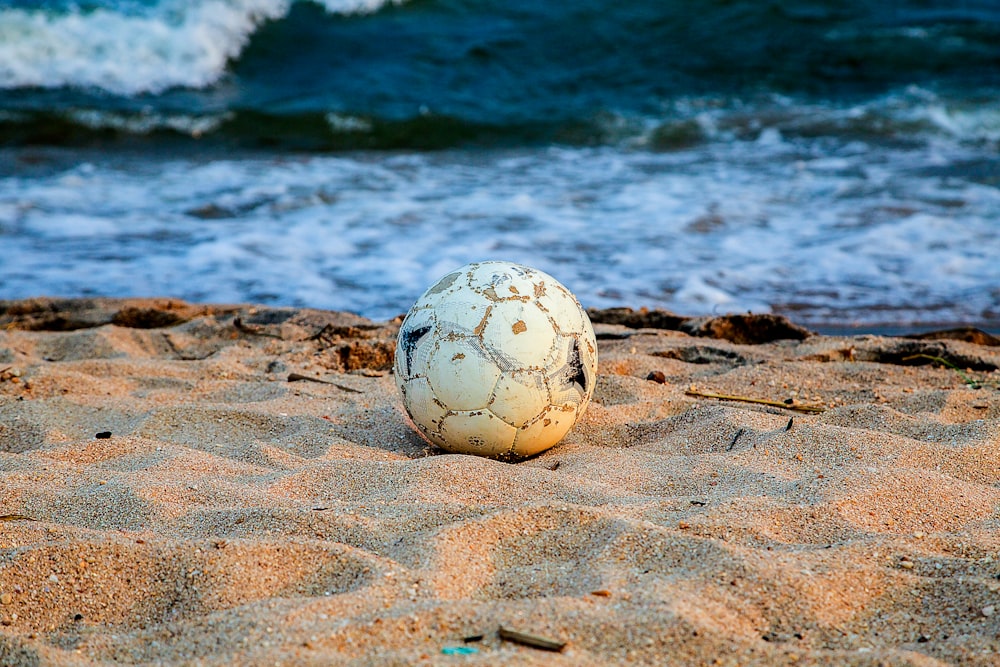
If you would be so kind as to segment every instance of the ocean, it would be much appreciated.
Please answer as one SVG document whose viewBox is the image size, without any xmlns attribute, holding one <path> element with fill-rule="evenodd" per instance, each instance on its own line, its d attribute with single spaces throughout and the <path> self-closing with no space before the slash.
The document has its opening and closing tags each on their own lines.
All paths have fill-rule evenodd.
<svg viewBox="0 0 1000 667">
<path fill-rule="evenodd" d="M 401 314 L 434 279 L 467 261 L 508 258 L 556 275 L 587 307 L 662 307 L 686 315 L 753 311 L 778 313 L 820 330 L 909 330 L 965 324 L 1000 330 L 1000 4 L 994 0 L 827 0 L 578 0 L 568 3 L 508 0 L 0 0 L 0 299 L 40 296 L 171 296 L 193 301 L 262 303 L 347 310 L 380 320 Z"/>
</svg>

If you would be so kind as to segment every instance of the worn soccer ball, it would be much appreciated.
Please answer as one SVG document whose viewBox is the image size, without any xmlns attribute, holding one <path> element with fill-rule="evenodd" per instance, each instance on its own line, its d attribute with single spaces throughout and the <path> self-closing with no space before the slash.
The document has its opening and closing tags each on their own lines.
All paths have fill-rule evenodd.
<svg viewBox="0 0 1000 667">
<path fill-rule="evenodd" d="M 583 413 L 593 393 L 597 374 L 597 343 L 590 320 L 574 296 L 563 285 L 544 272 L 502 260 L 468 264 L 442 277 L 417 300 L 403 321 L 397 339 L 394 373 L 405 407 L 418 433 L 431 443 L 449 451 L 505 459 L 515 459 L 540 453 L 560 441 Z"/>
</svg>

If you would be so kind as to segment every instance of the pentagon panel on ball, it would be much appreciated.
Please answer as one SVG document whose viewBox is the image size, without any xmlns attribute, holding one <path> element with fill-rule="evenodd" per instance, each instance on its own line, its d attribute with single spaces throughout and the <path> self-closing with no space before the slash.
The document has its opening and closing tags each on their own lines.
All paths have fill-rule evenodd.
<svg viewBox="0 0 1000 667">
<path fill-rule="evenodd" d="M 589 318 L 572 293 L 547 273 L 501 260 L 472 263 L 443 276 L 416 301 L 401 325 L 397 341 L 394 372 L 404 405 L 418 433 L 432 444 L 454 452 L 515 460 L 540 453 L 560 441 L 583 413 L 593 393 L 597 375 L 597 343 Z"/>
</svg>

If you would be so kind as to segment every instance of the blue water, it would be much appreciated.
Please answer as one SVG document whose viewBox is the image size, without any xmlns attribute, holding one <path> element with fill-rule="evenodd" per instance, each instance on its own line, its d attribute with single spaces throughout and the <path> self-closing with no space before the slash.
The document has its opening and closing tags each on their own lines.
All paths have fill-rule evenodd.
<svg viewBox="0 0 1000 667">
<path fill-rule="evenodd" d="M 380 318 L 399 314 L 435 277 L 467 261 L 501 257 L 538 266 L 571 287 L 586 305 L 666 307 L 687 314 L 735 311 L 780 312 L 809 325 L 916 326 L 967 323 L 996 328 L 1000 313 L 1000 6 L 997 2 L 640 1 L 582 0 L 571 3 L 476 0 L 200 0 L 5 1 L 0 11 L 0 297 L 162 294 L 203 301 L 253 301 L 345 309 Z"/>
</svg>

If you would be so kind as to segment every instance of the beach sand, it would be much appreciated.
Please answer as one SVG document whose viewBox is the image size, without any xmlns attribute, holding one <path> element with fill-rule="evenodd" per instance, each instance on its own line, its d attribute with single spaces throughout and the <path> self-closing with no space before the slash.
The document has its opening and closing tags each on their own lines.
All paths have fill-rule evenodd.
<svg viewBox="0 0 1000 667">
<path fill-rule="evenodd" d="M 673 665 L 996 665 L 1000 663 L 1000 352 L 990 337 L 966 340 L 807 336 L 771 330 L 772 321 L 723 318 L 663 329 L 656 313 L 597 312 L 601 375 L 589 410 L 561 445 L 516 465 L 433 450 L 409 430 L 389 371 L 398 321 L 377 324 L 353 315 L 304 309 L 196 305 L 168 299 L 0 301 L 0 665 L 415 665 Z M 499 638 L 500 626 L 566 643 L 558 654 Z M 780 406 L 704 397 L 709 392 L 776 401 Z"/>
</svg>

